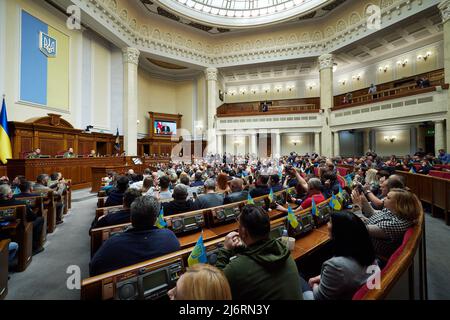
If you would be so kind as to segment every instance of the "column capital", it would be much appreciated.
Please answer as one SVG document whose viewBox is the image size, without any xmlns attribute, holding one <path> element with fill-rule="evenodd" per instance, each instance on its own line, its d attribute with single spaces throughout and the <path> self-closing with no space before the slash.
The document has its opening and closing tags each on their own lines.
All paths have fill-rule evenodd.
<svg viewBox="0 0 450 320">
<path fill-rule="evenodd" d="M 444 0 L 438 5 L 438 9 L 442 12 L 441 13 L 443 23 L 445 23 L 450 20 L 450 0 Z"/>
<path fill-rule="evenodd" d="M 247 129 L 246 134 L 253 136 L 253 135 L 256 136 L 257 135 L 257 131 L 255 130 L 248 130 Z"/>
<path fill-rule="evenodd" d="M 440 119 L 438 120 L 437 120 L 432 121 L 436 124 L 443 124 L 445 120 L 444 119 Z"/>
<path fill-rule="evenodd" d="M 140 52 L 138 49 L 130 47 L 126 47 L 122 49 L 123 57 L 123 63 L 131 63 L 137 65 L 138 65 L 139 61 Z"/>
<path fill-rule="evenodd" d="M 213 67 L 209 67 L 203 72 L 205 72 L 206 80 L 209 81 L 217 81 L 218 77 L 218 69 Z"/>
<path fill-rule="evenodd" d="M 318 59 L 319 63 L 319 70 L 322 70 L 328 68 L 333 68 L 334 62 L 334 56 L 331 54 L 323 54 L 325 55 L 321 55 Z"/>
</svg>

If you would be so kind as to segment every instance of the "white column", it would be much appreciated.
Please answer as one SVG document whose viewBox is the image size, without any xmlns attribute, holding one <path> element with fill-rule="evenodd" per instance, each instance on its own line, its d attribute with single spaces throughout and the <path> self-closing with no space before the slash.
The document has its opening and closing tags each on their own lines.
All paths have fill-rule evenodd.
<svg viewBox="0 0 450 320">
<path fill-rule="evenodd" d="M 329 54 L 325 54 L 319 57 L 320 75 L 320 97 L 321 109 L 324 110 L 323 116 L 323 120 L 321 136 L 321 150 L 320 155 L 330 157 L 332 154 L 332 133 L 330 127 L 330 121 L 331 109 L 334 105 L 333 88 L 333 55 Z"/>
<path fill-rule="evenodd" d="M 318 154 L 320 154 L 320 132 L 315 132 L 314 135 L 314 149 L 313 153 L 314 152 Z"/>
<path fill-rule="evenodd" d="M 208 123 L 207 131 L 208 147 L 207 145 L 208 152 L 217 153 L 215 130 L 216 103 L 216 95 L 218 94 L 217 89 L 217 84 L 218 70 L 215 68 L 206 68 L 205 72 L 207 84 L 207 107 L 208 117 L 207 115 Z"/>
<path fill-rule="evenodd" d="M 444 65 L 445 79 L 445 83 L 450 83 L 450 0 L 443 0 L 438 6 L 441 12 L 443 23 L 443 28 L 444 50 Z M 446 152 L 449 152 L 450 148 L 450 124 L 449 126 L 450 120 L 450 90 L 448 90 L 447 108 L 447 112 L 446 123 L 447 123 L 445 137 L 446 135 Z"/>
<path fill-rule="evenodd" d="M 363 154 L 365 154 L 367 153 L 370 148 L 371 150 L 370 141 L 370 132 L 371 130 L 367 128 L 363 130 Z"/>
<path fill-rule="evenodd" d="M 272 154 L 274 158 L 279 158 L 281 155 L 281 135 L 278 129 L 277 131 L 273 131 L 274 137 L 274 141 L 273 145 L 274 147 L 272 151 Z"/>
<path fill-rule="evenodd" d="M 415 128 L 417 128 L 417 141 L 416 146 L 417 144 L 417 148 L 414 152 L 414 154 L 417 150 L 421 149 L 425 151 L 425 128 L 419 125 Z"/>
<path fill-rule="evenodd" d="M 140 51 L 135 48 L 127 47 L 122 50 L 123 54 L 124 76 L 123 104 L 124 110 L 123 114 L 124 124 L 124 150 L 127 156 L 133 156 L 137 155 L 137 121 L 138 99 L 138 67 Z"/>
<path fill-rule="evenodd" d="M 334 148 L 334 157 L 336 157 L 340 155 L 340 145 L 339 132 L 337 131 L 333 133 L 334 139 L 334 144 L 333 142 Z"/>
<path fill-rule="evenodd" d="M 445 149 L 445 137 L 444 124 L 444 120 L 439 120 L 434 122 L 435 126 L 435 153 L 436 157 L 438 154 L 438 150 L 443 149 Z"/>
<path fill-rule="evenodd" d="M 223 133 L 221 132 L 217 132 L 217 153 L 221 155 L 222 157 L 223 153 Z"/>
<path fill-rule="evenodd" d="M 251 156 L 257 156 L 258 149 L 257 136 L 257 132 L 255 131 L 249 131 L 250 139 L 250 151 Z"/>
</svg>

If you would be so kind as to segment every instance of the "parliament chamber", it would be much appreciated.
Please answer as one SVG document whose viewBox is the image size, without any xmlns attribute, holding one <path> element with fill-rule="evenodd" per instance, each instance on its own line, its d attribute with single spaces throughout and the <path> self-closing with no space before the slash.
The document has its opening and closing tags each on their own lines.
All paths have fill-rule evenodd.
<svg viewBox="0 0 450 320">
<path fill-rule="evenodd" d="M 0 92 L 3 96 L 0 117 L 0 300 L 153 300 L 156 304 L 176 300 L 206 300 L 263 301 L 296 300 L 295 307 L 312 300 L 416 300 L 449 300 L 450 268 L 450 87 L 450 0 L 228 0 L 42 0 L 0 0 L 0 52 Z"/>
</svg>

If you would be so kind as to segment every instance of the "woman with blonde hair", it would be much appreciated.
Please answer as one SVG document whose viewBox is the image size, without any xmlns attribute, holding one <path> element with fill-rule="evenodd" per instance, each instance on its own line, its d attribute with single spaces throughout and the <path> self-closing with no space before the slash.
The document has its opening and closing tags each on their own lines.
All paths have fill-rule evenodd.
<svg viewBox="0 0 450 320">
<path fill-rule="evenodd" d="M 423 212 L 423 209 L 420 201 L 416 195 L 410 191 L 405 189 L 393 188 L 388 193 L 384 201 L 384 209 L 380 210 L 374 210 L 369 203 L 366 197 L 354 190 L 352 194 L 353 202 L 356 208 L 360 207 L 364 216 L 359 215 L 366 224 L 370 235 L 378 258 L 385 263 L 396 249 L 401 245 L 404 235 L 407 230 L 415 225 Z"/>
<path fill-rule="evenodd" d="M 171 300 L 230 300 L 232 299 L 230 286 L 223 272 L 215 267 L 208 264 L 197 264 L 185 270 L 186 271 L 179 279 L 175 288 L 171 289 L 168 293 Z"/>
<path fill-rule="evenodd" d="M 368 169 L 366 173 L 365 181 L 366 185 L 366 188 L 372 192 L 377 196 L 379 195 L 380 188 L 380 184 L 377 176 L 378 170 L 374 169 Z"/>
</svg>

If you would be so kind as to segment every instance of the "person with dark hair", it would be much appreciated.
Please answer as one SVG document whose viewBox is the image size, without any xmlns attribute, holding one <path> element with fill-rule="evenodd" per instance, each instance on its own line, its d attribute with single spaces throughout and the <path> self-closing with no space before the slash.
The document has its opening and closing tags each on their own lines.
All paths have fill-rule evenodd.
<svg viewBox="0 0 450 320">
<path fill-rule="evenodd" d="M 255 198 L 270 194 L 270 189 L 268 185 L 270 177 L 271 176 L 265 175 L 260 175 L 257 180 L 255 186 L 255 188 L 250 191 L 251 198 Z"/>
<path fill-rule="evenodd" d="M 228 204 L 243 201 L 248 199 L 248 191 L 244 190 L 243 189 L 243 183 L 244 183 L 243 179 L 238 178 L 234 178 L 230 183 L 231 193 L 227 195 L 224 199 L 224 204 Z"/>
<path fill-rule="evenodd" d="M 347 211 L 341 211 L 338 213 L 332 213 L 330 222 L 328 224 L 328 231 L 332 242 L 333 250 L 333 257 L 323 263 L 320 276 L 310 278 L 307 285 L 303 280 L 303 295 L 305 300 L 351 300 L 354 294 L 367 280 L 371 273 L 366 272 L 368 267 L 376 264 L 375 251 L 367 229 L 361 219 L 351 212 Z"/>
<path fill-rule="evenodd" d="M 169 176 L 165 175 L 164 175 L 159 178 L 159 184 L 160 190 L 161 191 L 157 192 L 157 198 L 161 200 L 167 199 L 171 199 L 172 197 L 172 191 L 169 190 L 170 184 L 170 180 Z"/>
<path fill-rule="evenodd" d="M 40 194 L 34 193 L 32 193 L 32 183 L 24 178 L 23 178 L 19 180 L 19 184 L 18 187 L 20 191 L 20 193 L 14 195 L 14 198 L 20 198 L 35 197 L 40 196 Z"/>
<path fill-rule="evenodd" d="M 373 208 L 377 210 L 380 210 L 384 208 L 384 200 L 390 190 L 394 188 L 405 189 L 405 180 L 403 176 L 397 175 L 392 175 L 380 185 L 381 192 L 379 198 L 367 187 L 364 188 L 364 194 L 367 199 L 370 203 Z"/>
<path fill-rule="evenodd" d="M 120 176 L 117 181 L 115 188 L 110 192 L 108 197 L 105 203 L 105 207 L 116 206 L 121 205 L 123 202 L 124 193 L 125 193 L 129 186 L 129 181 L 128 177 L 124 176 Z"/>
<path fill-rule="evenodd" d="M 203 180 L 203 172 L 199 170 L 195 172 L 195 181 L 189 186 L 194 187 L 202 187 L 204 183 Z"/>
<path fill-rule="evenodd" d="M 195 206 L 193 201 L 191 199 L 187 199 L 188 197 L 188 187 L 184 184 L 179 184 L 175 186 L 173 193 L 173 201 L 161 203 L 164 210 L 164 216 L 168 216 L 172 215 L 191 211 L 195 210 Z"/>
<path fill-rule="evenodd" d="M 61 198 L 62 194 L 64 190 L 57 187 L 54 189 L 50 188 L 49 183 L 49 175 L 45 174 L 41 174 L 37 176 L 36 183 L 34 183 L 33 188 L 33 192 L 42 194 L 43 193 L 47 193 L 52 190 L 56 194 L 60 197 L 58 199 L 56 202 L 56 213 L 57 217 L 56 218 L 56 222 L 58 225 L 63 223 L 63 213 L 64 205 Z"/>
<path fill-rule="evenodd" d="M 94 276 L 161 256 L 176 251 L 180 249 L 180 244 L 175 234 L 171 230 L 156 228 L 155 223 L 160 211 L 160 205 L 157 198 L 145 196 L 135 199 L 131 206 L 131 219 L 132 227 L 124 232 L 114 236 L 105 241 L 90 262 L 90 276 Z"/>
<path fill-rule="evenodd" d="M 273 191 L 274 192 L 278 192 L 284 189 L 280 182 L 280 177 L 278 174 L 274 174 L 270 176 L 270 187 Z"/>
<path fill-rule="evenodd" d="M 124 194 L 123 201 L 123 208 L 115 212 L 112 212 L 99 218 L 98 220 L 94 220 L 91 229 L 93 229 L 116 225 L 128 223 L 130 222 L 130 209 L 131 205 L 134 201 L 136 199 L 141 196 L 141 191 L 139 190 L 129 188 Z"/>
<path fill-rule="evenodd" d="M 338 194 L 340 185 L 338 179 L 337 181 L 337 176 L 333 171 L 329 170 L 326 171 L 321 174 L 322 189 L 322 193 L 326 199 L 330 198 L 333 194 Z"/>
<path fill-rule="evenodd" d="M 300 280 L 295 262 L 291 256 L 289 250 L 279 239 L 269 239 L 270 227 L 270 218 L 263 209 L 253 205 L 248 205 L 243 208 L 238 220 L 239 226 L 238 232 L 232 232 L 226 236 L 223 248 L 219 250 L 216 266 L 224 271 L 231 288 L 233 299 L 238 300 L 302 300 Z"/>
</svg>

